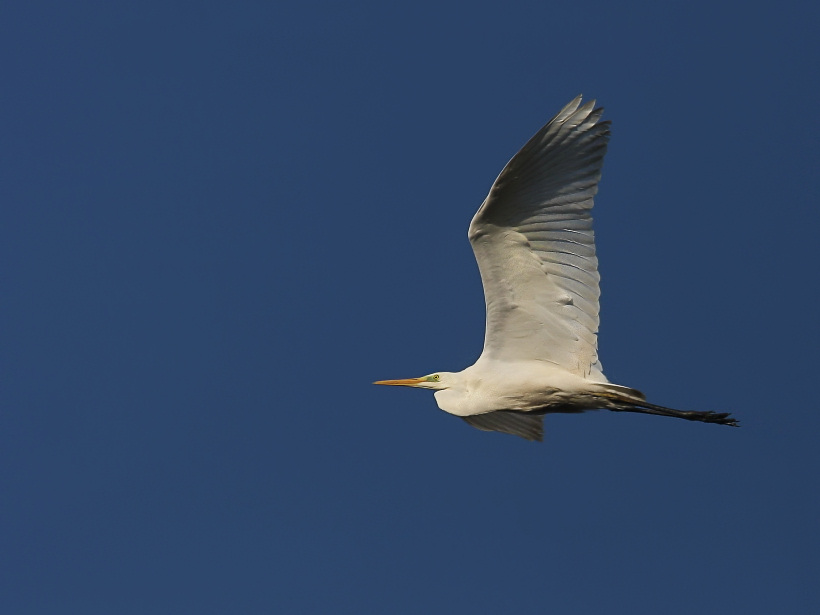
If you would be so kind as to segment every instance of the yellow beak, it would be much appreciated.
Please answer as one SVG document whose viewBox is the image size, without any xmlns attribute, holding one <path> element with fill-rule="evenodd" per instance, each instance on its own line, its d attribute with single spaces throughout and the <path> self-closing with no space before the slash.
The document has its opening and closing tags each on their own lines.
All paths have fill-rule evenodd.
<svg viewBox="0 0 820 615">
<path fill-rule="evenodd" d="M 380 385 L 403 386 L 415 386 L 427 380 L 424 378 L 411 378 L 409 379 L 389 380 L 377 381 L 372 384 Z"/>
</svg>

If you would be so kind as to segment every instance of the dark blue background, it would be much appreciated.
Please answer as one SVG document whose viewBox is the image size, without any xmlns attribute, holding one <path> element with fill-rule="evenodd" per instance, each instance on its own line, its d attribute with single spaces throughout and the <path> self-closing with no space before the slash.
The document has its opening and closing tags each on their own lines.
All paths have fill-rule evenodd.
<svg viewBox="0 0 820 615">
<path fill-rule="evenodd" d="M 0 13 L 2 265 L 2 407 L 0 429 L 0 611 L 17 614 L 400 613 L 810 613 L 820 608 L 820 434 L 815 351 L 818 341 L 818 10 L 815 2 L 540 2 L 382 2 L 15 2 Z M 610 380 L 642 389 L 657 403 L 684 408 L 730 410 L 744 423 L 741 430 L 614 412 L 547 417 L 544 445 L 473 429 L 438 410 L 427 392 L 374 387 L 370 381 L 462 369 L 479 356 L 485 313 L 479 277 L 466 236 L 467 223 L 505 162 L 556 111 L 578 93 L 598 98 L 614 128 L 595 213 L 603 291 L 600 354 Z"/>
</svg>

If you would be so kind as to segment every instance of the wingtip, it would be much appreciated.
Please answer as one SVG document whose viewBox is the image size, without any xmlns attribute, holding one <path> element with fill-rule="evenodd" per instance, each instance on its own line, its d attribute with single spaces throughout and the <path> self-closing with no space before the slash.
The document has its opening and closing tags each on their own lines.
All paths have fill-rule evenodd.
<svg viewBox="0 0 820 615">
<path fill-rule="evenodd" d="M 581 103 L 582 99 L 582 95 L 580 94 L 572 100 L 563 107 L 558 113 L 553 120 L 554 121 L 562 122 L 568 117 L 572 115 L 577 110 Z"/>
</svg>

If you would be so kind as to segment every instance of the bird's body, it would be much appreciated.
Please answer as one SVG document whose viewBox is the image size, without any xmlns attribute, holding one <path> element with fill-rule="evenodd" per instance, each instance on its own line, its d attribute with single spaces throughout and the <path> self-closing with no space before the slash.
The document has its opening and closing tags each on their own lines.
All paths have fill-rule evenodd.
<svg viewBox="0 0 820 615">
<path fill-rule="evenodd" d="M 602 409 L 647 413 L 733 425 L 737 424 L 728 414 L 678 411 L 647 403 L 640 391 L 608 383 L 597 355 L 599 281 L 591 214 L 609 134 L 609 122 L 599 122 L 604 109 L 595 109 L 593 100 L 580 107 L 580 96 L 568 104 L 522 148 L 504 168 L 470 224 L 469 234 L 484 285 L 487 318 L 484 349 L 476 364 L 458 373 L 441 372 L 420 378 L 376 382 L 433 389 L 438 407 L 478 428 L 509 433 L 540 441 L 543 414 Z"/>
<path fill-rule="evenodd" d="M 511 362 L 482 358 L 474 364 L 456 375 L 439 371 L 440 382 L 449 383 L 448 388 L 437 390 L 434 395 L 438 406 L 451 414 L 462 417 L 496 411 L 500 409 L 524 412 L 544 410 L 551 407 L 557 408 L 571 404 L 573 400 L 595 389 L 593 383 L 575 374 L 545 362 L 528 360 Z"/>
</svg>

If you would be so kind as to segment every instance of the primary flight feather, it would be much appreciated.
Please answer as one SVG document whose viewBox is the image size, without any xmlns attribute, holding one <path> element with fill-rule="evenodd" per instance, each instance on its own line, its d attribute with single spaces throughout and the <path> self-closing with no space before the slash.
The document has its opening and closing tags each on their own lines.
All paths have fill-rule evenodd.
<svg viewBox="0 0 820 615">
<path fill-rule="evenodd" d="M 486 301 L 486 328 L 483 352 L 475 364 L 459 373 L 441 372 L 418 378 L 379 381 L 374 384 L 411 386 L 432 389 L 439 407 L 480 429 L 508 433 L 532 440 L 543 439 L 543 414 L 603 409 L 653 414 L 737 426 L 737 422 L 726 413 L 680 411 L 648 403 L 638 390 L 608 383 L 597 355 L 600 292 L 591 213 L 610 133 L 610 122 L 600 121 L 603 111 L 592 100 L 582 105 L 579 95 L 533 136 L 502 170 L 470 224 L 468 235 L 479 267 Z"/>
</svg>

